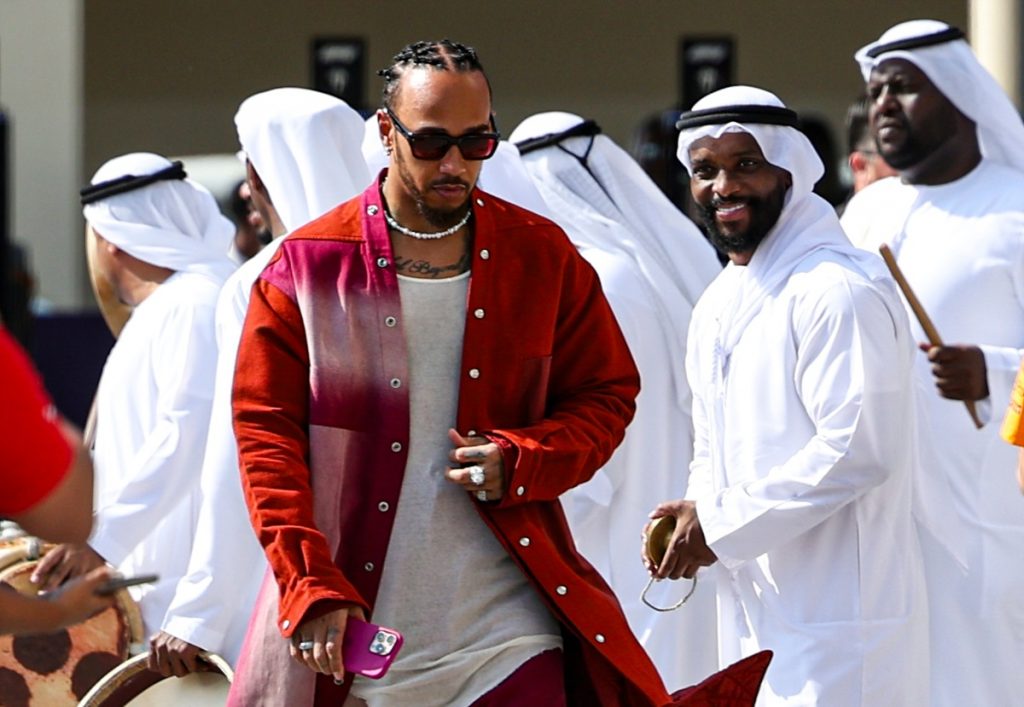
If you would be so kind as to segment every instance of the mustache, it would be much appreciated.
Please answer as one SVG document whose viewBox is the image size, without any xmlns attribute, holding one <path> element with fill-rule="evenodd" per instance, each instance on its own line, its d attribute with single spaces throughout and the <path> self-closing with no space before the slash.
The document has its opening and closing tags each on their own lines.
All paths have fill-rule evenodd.
<svg viewBox="0 0 1024 707">
<path fill-rule="evenodd" d="M 708 208 L 712 210 L 716 210 L 723 207 L 736 206 L 736 205 L 756 203 L 756 199 L 744 197 L 726 198 L 721 198 L 717 196 L 713 196 L 711 200 Z"/>
<path fill-rule="evenodd" d="M 464 187 L 468 190 L 470 188 L 469 184 L 465 181 L 456 177 L 448 177 L 446 178 L 442 178 L 435 180 L 431 183 L 431 186 L 460 186 Z"/>
<path fill-rule="evenodd" d="M 902 116 L 897 115 L 895 116 L 887 116 L 876 119 L 874 123 L 874 129 L 877 130 L 886 127 L 897 127 L 906 130 L 909 122 Z"/>
</svg>

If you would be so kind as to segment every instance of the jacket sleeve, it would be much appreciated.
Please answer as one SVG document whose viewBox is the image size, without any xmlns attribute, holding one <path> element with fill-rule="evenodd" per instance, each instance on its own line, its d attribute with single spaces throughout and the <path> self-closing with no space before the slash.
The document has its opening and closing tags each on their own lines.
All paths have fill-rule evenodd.
<svg viewBox="0 0 1024 707">
<path fill-rule="evenodd" d="M 631 421 L 640 384 L 639 376 L 628 347 L 602 291 L 597 274 L 574 250 L 566 260 L 550 366 L 544 417 L 535 424 L 520 428 L 489 431 L 485 434 L 502 448 L 508 490 L 499 505 L 506 506 L 537 500 L 552 501 L 569 489 L 589 479 L 609 458 L 623 438 L 626 426 Z"/>
<path fill-rule="evenodd" d="M 238 353 L 233 389 L 233 422 L 243 486 L 251 520 L 274 573 L 280 591 L 279 626 L 284 636 L 290 636 L 314 603 L 326 601 L 352 602 L 368 609 L 367 604 L 335 564 L 327 540 L 315 525 L 309 465 L 308 411 L 309 407 L 309 360 L 302 318 L 296 304 L 281 290 L 261 279 L 253 288 Z"/>
<path fill-rule="evenodd" d="M 798 351 L 793 383 L 815 432 L 798 451 L 782 463 L 761 474 L 736 474 L 752 480 L 729 486 L 697 499 L 697 512 L 708 544 L 725 566 L 731 568 L 760 555 L 815 527 L 862 494 L 887 480 L 905 443 L 900 416 L 912 414 L 910 392 L 907 387 L 912 351 L 906 334 L 897 338 L 897 321 L 878 294 L 866 287 L 840 282 L 828 289 L 818 301 L 795 307 L 794 334 Z"/>
</svg>

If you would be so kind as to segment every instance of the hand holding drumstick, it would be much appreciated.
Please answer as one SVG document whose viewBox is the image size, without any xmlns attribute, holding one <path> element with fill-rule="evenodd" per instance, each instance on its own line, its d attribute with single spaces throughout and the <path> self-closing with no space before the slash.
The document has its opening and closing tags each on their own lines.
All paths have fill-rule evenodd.
<svg viewBox="0 0 1024 707">
<path fill-rule="evenodd" d="M 879 248 L 880 253 L 929 340 L 929 345 L 922 344 L 921 349 L 927 353 L 940 393 L 946 398 L 963 400 L 974 424 L 979 430 L 983 425 L 978 417 L 974 401 L 988 396 L 984 356 L 977 346 L 945 346 L 933 323 L 907 282 L 887 244 L 882 244 Z"/>
</svg>

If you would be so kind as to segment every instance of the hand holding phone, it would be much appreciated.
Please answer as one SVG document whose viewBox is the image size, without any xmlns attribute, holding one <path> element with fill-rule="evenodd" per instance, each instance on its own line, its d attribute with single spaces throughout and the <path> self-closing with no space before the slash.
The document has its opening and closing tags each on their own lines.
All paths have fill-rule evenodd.
<svg viewBox="0 0 1024 707">
<path fill-rule="evenodd" d="M 343 642 L 342 655 L 345 670 L 373 679 L 379 679 L 384 676 L 397 656 L 404 640 L 398 631 L 366 622 L 353 616 L 348 618 Z"/>
<path fill-rule="evenodd" d="M 147 574 L 128 577 L 120 576 L 113 578 L 96 588 L 95 593 L 101 596 L 107 596 L 113 594 L 123 588 L 156 582 L 160 576 L 156 574 Z"/>
</svg>

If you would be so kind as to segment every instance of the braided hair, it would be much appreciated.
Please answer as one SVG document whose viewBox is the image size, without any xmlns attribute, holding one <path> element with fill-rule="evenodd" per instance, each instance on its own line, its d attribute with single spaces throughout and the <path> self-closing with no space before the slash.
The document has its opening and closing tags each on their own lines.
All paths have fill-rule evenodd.
<svg viewBox="0 0 1024 707">
<path fill-rule="evenodd" d="M 447 70 L 461 72 L 479 71 L 483 75 L 490 92 L 490 84 L 475 50 L 469 46 L 446 38 L 439 41 L 420 41 L 408 45 L 395 55 L 390 66 L 377 72 L 384 80 L 382 99 L 382 107 L 389 109 L 393 108 L 398 90 L 399 83 L 406 69 L 422 66 L 432 67 L 438 70 Z"/>
</svg>

